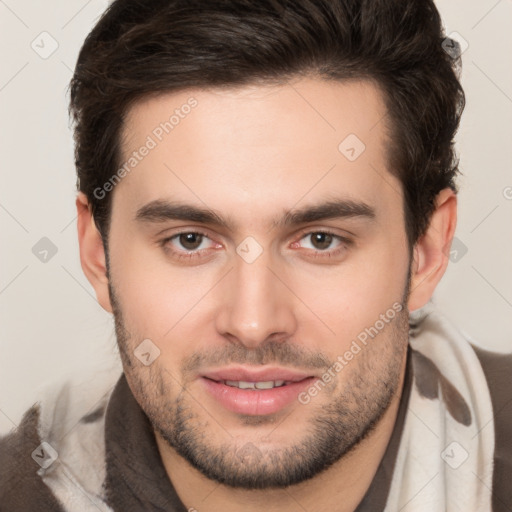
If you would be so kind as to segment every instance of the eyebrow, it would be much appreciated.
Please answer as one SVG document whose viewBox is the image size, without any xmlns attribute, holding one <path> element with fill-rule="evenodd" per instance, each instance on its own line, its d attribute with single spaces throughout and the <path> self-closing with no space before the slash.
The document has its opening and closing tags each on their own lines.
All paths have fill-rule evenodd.
<svg viewBox="0 0 512 512">
<path fill-rule="evenodd" d="M 299 209 L 286 211 L 281 219 L 274 219 L 271 223 L 272 228 L 295 226 L 328 219 L 355 218 L 362 218 L 369 221 L 374 221 L 376 217 L 375 209 L 366 203 L 349 199 L 338 199 L 324 202 L 320 204 L 306 207 Z M 198 207 L 193 205 L 159 199 L 150 202 L 138 209 L 135 216 L 135 220 L 142 223 L 160 223 L 171 220 L 189 221 L 221 227 L 232 230 L 236 224 L 232 218 L 224 218 L 211 209 Z"/>
</svg>

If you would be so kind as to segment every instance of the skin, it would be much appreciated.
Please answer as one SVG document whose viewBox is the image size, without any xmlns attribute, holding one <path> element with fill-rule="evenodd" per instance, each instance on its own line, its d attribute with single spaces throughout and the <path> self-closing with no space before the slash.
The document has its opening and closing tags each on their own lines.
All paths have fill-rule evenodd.
<svg viewBox="0 0 512 512">
<path fill-rule="evenodd" d="M 309 511 L 353 511 L 368 489 L 391 436 L 402 390 L 408 337 L 407 312 L 422 307 L 432 295 L 448 264 L 447 254 L 456 227 L 456 197 L 450 189 L 440 191 L 427 233 L 414 245 L 410 262 L 405 230 L 401 183 L 386 170 L 386 112 L 380 90 L 370 82 L 328 82 L 309 76 L 281 86 L 247 86 L 232 89 L 188 90 L 139 101 L 128 112 L 123 136 L 125 157 L 141 146 L 155 127 L 193 96 L 199 104 L 114 188 L 109 243 L 109 273 L 105 252 L 86 197 L 80 193 L 77 200 L 81 264 L 104 310 L 115 313 L 117 334 L 124 370 L 132 392 L 154 425 L 157 444 L 167 473 L 186 507 L 210 511 L 297 510 L 298 505 Z M 229 412 L 203 390 L 197 371 L 186 365 L 199 356 L 199 371 L 237 361 L 252 365 L 271 364 L 321 375 L 326 366 L 314 367 L 314 361 L 332 362 L 347 351 L 358 334 L 407 296 L 401 312 L 306 405 L 296 402 L 275 414 L 252 416 Z M 219 472 L 239 477 L 270 474 L 282 462 L 284 472 L 306 461 L 290 455 L 296 447 L 308 447 L 312 457 L 322 430 L 331 435 L 330 466 L 291 486 L 252 490 L 217 482 L 192 465 L 174 445 L 172 433 L 181 414 L 182 433 L 210 454 L 225 454 Z M 324 219 L 297 226 L 273 226 L 288 211 L 318 204 L 334 198 L 347 198 L 368 204 L 376 211 L 373 220 L 362 217 Z M 231 223 L 226 227 L 187 220 L 139 221 L 135 215 L 140 208 L 156 199 L 177 201 L 212 210 Z M 341 141 L 353 132 L 367 147 L 355 161 L 350 161 L 337 149 Z M 143 366 L 132 351 L 147 337 L 161 350 L 152 365 Z M 254 262 L 248 264 L 235 250 L 250 235 L 264 250 Z M 208 235 L 194 250 L 169 237 L 198 230 Z M 335 236 L 325 247 L 315 243 L 313 234 L 328 231 L 351 240 L 345 247 Z M 253 451 L 247 460 L 236 456 L 248 445 Z M 332 422 L 340 428 L 322 429 L 318 419 Z M 196 251 L 194 259 L 178 259 L 175 255 Z M 405 287 L 410 270 L 410 288 Z"/>
</svg>

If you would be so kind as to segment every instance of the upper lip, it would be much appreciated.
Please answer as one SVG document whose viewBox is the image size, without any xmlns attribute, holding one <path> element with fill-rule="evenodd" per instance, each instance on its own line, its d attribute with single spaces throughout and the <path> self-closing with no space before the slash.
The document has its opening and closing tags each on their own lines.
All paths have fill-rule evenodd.
<svg viewBox="0 0 512 512">
<path fill-rule="evenodd" d="M 296 382 L 301 381 L 309 377 L 313 377 L 313 375 L 299 371 L 285 368 L 273 367 L 260 369 L 244 367 L 228 367 L 206 371 L 201 376 L 216 381 L 231 381 L 260 382 L 277 381 Z"/>
</svg>

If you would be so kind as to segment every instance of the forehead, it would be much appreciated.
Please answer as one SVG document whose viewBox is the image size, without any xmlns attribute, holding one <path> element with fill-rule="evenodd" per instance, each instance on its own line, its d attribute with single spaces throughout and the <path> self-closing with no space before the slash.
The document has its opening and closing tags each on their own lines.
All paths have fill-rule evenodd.
<svg viewBox="0 0 512 512">
<path fill-rule="evenodd" d="M 266 214 L 274 223 L 283 209 L 287 211 L 299 203 L 317 202 L 322 197 L 342 196 L 374 206 L 377 212 L 391 202 L 400 203 L 400 184 L 387 170 L 385 108 L 382 92 L 374 83 L 367 81 L 334 82 L 311 78 L 305 78 L 285 84 L 205 89 L 189 89 L 148 98 L 138 102 L 127 112 L 122 135 L 122 163 L 127 171 L 114 191 L 114 203 L 123 204 L 133 212 L 149 202 L 156 200 L 177 200 L 218 211 L 225 211 L 227 215 L 254 222 L 254 214 L 262 219 Z"/>
</svg>

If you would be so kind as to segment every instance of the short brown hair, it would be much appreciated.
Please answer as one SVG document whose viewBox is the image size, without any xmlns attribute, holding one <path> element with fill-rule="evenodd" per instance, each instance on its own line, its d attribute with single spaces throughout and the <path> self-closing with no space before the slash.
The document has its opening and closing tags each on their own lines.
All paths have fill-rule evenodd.
<svg viewBox="0 0 512 512">
<path fill-rule="evenodd" d="M 151 94 L 177 91 L 195 87 L 218 87 L 262 83 L 284 83 L 292 78 L 310 75 L 330 80 L 367 79 L 374 81 L 384 92 L 389 128 L 388 169 L 403 185 L 405 226 L 410 248 L 428 228 L 437 193 L 447 186 L 457 191 L 454 179 L 458 171 L 453 142 L 465 104 L 465 97 L 459 81 L 460 57 L 455 58 L 443 50 L 444 34 L 439 14 L 432 0 L 115 0 L 84 41 L 71 83 L 70 111 L 74 120 L 75 154 L 78 187 L 89 199 L 97 227 L 107 243 L 112 193 L 99 200 L 93 193 L 115 174 L 121 161 L 120 138 L 124 116 L 132 103 Z"/>
</svg>

